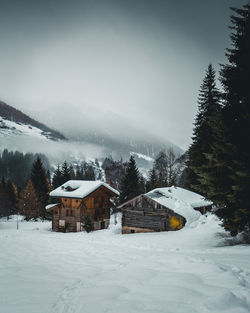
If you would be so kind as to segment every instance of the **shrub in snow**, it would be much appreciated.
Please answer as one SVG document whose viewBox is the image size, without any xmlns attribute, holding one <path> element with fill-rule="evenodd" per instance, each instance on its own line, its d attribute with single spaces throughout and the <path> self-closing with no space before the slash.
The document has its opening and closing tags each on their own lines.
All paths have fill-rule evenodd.
<svg viewBox="0 0 250 313">
<path fill-rule="evenodd" d="M 90 232 L 94 230 L 94 224 L 92 219 L 89 213 L 87 213 L 87 214 L 83 216 L 82 221 L 82 226 L 84 227 L 85 231 L 89 233 Z"/>
</svg>

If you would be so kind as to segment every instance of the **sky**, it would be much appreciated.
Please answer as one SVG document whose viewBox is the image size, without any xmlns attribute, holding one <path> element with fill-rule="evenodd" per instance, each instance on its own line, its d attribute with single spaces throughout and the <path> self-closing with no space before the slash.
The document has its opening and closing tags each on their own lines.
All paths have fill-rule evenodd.
<svg viewBox="0 0 250 313">
<path fill-rule="evenodd" d="M 0 0 L 0 99 L 52 127 L 59 129 L 67 136 L 82 136 L 89 130 L 108 134 L 117 138 L 124 136 L 142 139 L 148 137 L 155 137 L 170 140 L 185 150 L 190 145 L 194 118 L 197 111 L 197 99 L 199 88 L 210 61 L 218 71 L 221 64 L 226 62 L 225 51 L 229 44 L 230 5 L 239 7 L 247 2 L 242 0 L 178 0 L 62 0 L 14 0 L 4 1 Z"/>
</svg>

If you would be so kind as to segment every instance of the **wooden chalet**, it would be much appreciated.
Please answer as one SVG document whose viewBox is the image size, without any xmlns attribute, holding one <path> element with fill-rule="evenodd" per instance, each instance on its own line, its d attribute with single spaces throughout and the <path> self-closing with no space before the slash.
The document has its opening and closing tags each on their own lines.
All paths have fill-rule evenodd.
<svg viewBox="0 0 250 313">
<path fill-rule="evenodd" d="M 100 181 L 92 181 L 70 180 L 50 193 L 50 197 L 57 198 L 57 203 L 46 206 L 46 209 L 52 213 L 52 231 L 71 232 L 76 232 L 84 230 L 82 223 L 83 216 L 88 213 L 91 217 L 94 223 L 94 230 L 104 229 L 108 227 L 110 218 L 110 209 L 113 205 L 111 198 L 119 196 L 119 192 L 111 187 L 107 184 Z"/>
<path fill-rule="evenodd" d="M 212 210 L 212 202 L 205 200 L 202 196 L 187 190 L 178 187 L 171 187 L 169 188 L 158 188 L 147 193 L 136 197 L 126 202 L 119 206 L 122 211 L 122 233 L 125 234 L 130 233 L 145 232 L 168 231 L 174 231 L 179 230 L 184 227 L 188 219 L 190 220 L 199 218 L 200 214 Z"/>
</svg>

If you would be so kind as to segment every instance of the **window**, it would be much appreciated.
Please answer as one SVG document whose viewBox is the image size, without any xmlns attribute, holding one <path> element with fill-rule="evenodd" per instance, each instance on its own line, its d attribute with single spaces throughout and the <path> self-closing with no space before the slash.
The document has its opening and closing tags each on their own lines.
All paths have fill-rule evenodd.
<svg viewBox="0 0 250 313">
<path fill-rule="evenodd" d="M 76 203 L 78 203 L 78 199 L 76 199 Z"/>
<path fill-rule="evenodd" d="M 133 229 L 130 230 L 131 233 L 135 233 L 135 230 Z"/>
<path fill-rule="evenodd" d="M 59 220 L 59 226 L 61 227 L 65 227 L 65 220 Z"/>
<path fill-rule="evenodd" d="M 58 213 L 58 211 L 56 210 L 54 210 L 54 215 L 57 215 Z"/>
</svg>

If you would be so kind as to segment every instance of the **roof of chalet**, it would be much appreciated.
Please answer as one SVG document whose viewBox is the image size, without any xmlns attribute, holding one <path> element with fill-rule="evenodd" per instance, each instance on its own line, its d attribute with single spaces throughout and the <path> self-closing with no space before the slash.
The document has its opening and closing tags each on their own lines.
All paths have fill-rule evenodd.
<svg viewBox="0 0 250 313">
<path fill-rule="evenodd" d="M 50 192 L 50 196 L 53 197 L 77 198 L 84 198 L 102 186 L 106 188 L 111 191 L 114 195 L 119 195 L 119 192 L 107 184 L 101 181 L 96 181 L 74 180 L 70 180 L 65 183 L 54 190 Z"/>
<path fill-rule="evenodd" d="M 200 217 L 201 213 L 193 209 L 195 208 L 207 206 L 211 206 L 213 203 L 207 200 L 202 196 L 198 194 L 179 187 L 172 186 L 172 187 L 161 188 L 157 188 L 141 196 L 145 196 L 172 210 L 176 213 L 182 216 L 186 219 L 188 223 L 196 220 Z M 119 206 L 120 208 L 124 207 L 128 203 L 136 198 L 126 202 Z"/>
<path fill-rule="evenodd" d="M 46 210 L 49 211 L 54 207 L 60 204 L 61 203 L 56 203 L 54 204 L 50 204 L 45 207 Z"/>
<path fill-rule="evenodd" d="M 173 186 L 171 187 L 157 188 L 151 191 L 146 194 L 152 198 L 154 198 L 154 194 L 159 194 L 165 197 L 165 198 L 177 201 L 181 201 L 191 205 L 192 208 L 196 208 L 210 206 L 214 203 L 205 199 L 203 196 L 199 194 L 180 187 Z"/>
</svg>

